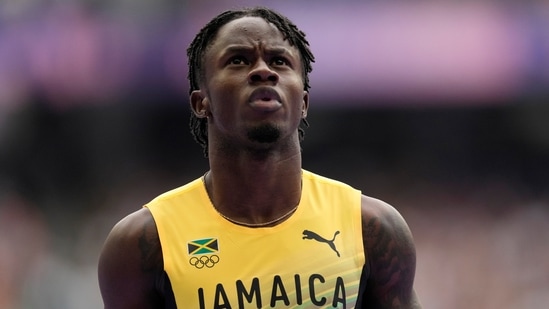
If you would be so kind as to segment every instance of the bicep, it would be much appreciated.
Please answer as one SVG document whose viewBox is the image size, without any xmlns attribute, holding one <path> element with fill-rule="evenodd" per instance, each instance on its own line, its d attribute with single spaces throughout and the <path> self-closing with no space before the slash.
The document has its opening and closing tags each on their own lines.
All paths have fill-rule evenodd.
<svg viewBox="0 0 549 309">
<path fill-rule="evenodd" d="M 101 253 L 98 267 L 99 285 L 105 308 L 115 308 L 119 309 L 130 308 L 158 308 L 158 294 L 155 287 L 155 279 L 162 267 L 161 260 L 161 251 L 154 222 L 147 210 L 141 210 L 120 221 L 112 230 L 106 240 Z"/>
<path fill-rule="evenodd" d="M 391 206 L 383 202 L 365 197 L 363 201 L 363 234 L 364 246 L 367 253 L 370 273 L 367 282 L 366 294 L 364 298 L 368 304 L 373 305 L 377 308 L 420 308 L 413 287 L 416 264 L 416 252 L 411 232 L 402 216 Z"/>
</svg>

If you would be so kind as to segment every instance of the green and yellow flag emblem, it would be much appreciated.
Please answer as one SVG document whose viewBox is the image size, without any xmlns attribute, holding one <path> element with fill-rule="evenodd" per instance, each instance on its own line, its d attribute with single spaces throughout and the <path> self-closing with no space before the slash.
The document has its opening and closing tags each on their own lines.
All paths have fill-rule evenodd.
<svg viewBox="0 0 549 309">
<path fill-rule="evenodd" d="M 218 247 L 218 240 L 215 238 L 206 238 L 202 239 L 194 240 L 188 242 L 187 246 L 188 248 L 188 254 L 191 255 L 195 255 L 212 254 L 218 252 L 219 248 Z"/>
</svg>

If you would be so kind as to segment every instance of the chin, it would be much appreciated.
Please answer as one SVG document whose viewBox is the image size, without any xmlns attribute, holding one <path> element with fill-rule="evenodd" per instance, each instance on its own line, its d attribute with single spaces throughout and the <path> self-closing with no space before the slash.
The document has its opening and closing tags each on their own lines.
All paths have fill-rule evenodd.
<svg viewBox="0 0 549 309">
<path fill-rule="evenodd" d="M 265 124 L 249 129 L 247 134 L 249 139 L 254 142 L 265 144 L 270 144 L 275 142 L 279 140 L 281 133 L 279 128 L 271 124 Z"/>
</svg>

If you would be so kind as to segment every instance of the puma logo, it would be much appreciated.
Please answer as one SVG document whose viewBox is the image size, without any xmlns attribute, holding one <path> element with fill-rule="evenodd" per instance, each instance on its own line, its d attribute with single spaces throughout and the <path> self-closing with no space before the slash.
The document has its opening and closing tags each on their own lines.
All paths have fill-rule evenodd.
<svg viewBox="0 0 549 309">
<path fill-rule="evenodd" d="M 340 253 L 338 251 L 334 243 L 335 237 L 341 232 L 337 231 L 335 232 L 333 237 L 330 241 L 320 236 L 316 233 L 312 231 L 306 230 L 304 230 L 302 239 L 310 239 L 315 240 L 319 242 L 327 243 L 333 251 L 335 251 L 338 257 L 340 257 Z"/>
</svg>

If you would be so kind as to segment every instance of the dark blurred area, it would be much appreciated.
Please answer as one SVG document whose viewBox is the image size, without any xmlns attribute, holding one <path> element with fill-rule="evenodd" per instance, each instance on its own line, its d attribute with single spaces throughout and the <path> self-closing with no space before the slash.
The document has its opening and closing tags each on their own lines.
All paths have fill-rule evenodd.
<svg viewBox="0 0 549 309">
<path fill-rule="evenodd" d="M 303 146 L 304 168 L 350 184 L 395 206 L 406 218 L 415 236 L 418 254 L 416 286 L 425 308 L 542 308 L 549 305 L 549 162 L 549 4 L 538 0 L 524 3 L 482 1 L 474 4 L 428 1 L 415 4 L 344 1 L 336 6 L 325 0 L 312 7 L 302 0 L 290 3 L 231 1 L 221 3 L 209 1 L 94 1 L 58 2 L 26 1 L 0 3 L 0 308 L 101 308 L 96 271 L 98 255 L 107 233 L 116 222 L 157 195 L 202 175 L 209 165 L 189 132 L 185 48 L 199 28 L 221 10 L 253 4 L 272 6 L 291 18 L 307 33 L 317 59 L 312 76 L 310 123 Z"/>
</svg>

